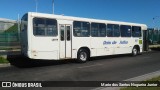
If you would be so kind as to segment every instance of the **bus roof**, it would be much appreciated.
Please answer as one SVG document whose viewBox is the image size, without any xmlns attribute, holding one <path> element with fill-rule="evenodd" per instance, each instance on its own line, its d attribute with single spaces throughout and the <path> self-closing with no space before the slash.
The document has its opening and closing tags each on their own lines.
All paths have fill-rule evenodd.
<svg viewBox="0 0 160 90">
<path fill-rule="evenodd" d="M 105 20 L 96 19 L 88 18 L 75 17 L 71 16 L 58 15 L 52 14 L 39 13 L 35 12 L 28 12 L 29 15 L 36 17 L 52 18 L 63 20 L 69 20 L 82 21 L 91 22 L 104 23 L 115 24 L 126 25 L 130 25 L 141 26 L 147 28 L 147 25 L 145 24 L 136 23 L 126 22 L 119 21 Z"/>
</svg>

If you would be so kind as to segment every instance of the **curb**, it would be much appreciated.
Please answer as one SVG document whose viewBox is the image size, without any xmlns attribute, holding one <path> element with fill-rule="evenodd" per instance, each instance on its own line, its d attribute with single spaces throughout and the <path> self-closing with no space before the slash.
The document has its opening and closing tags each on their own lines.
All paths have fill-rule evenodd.
<svg viewBox="0 0 160 90">
<path fill-rule="evenodd" d="M 150 73 L 146 74 L 136 77 L 125 80 L 122 81 L 142 81 L 154 78 L 155 77 L 156 77 L 160 76 L 160 70 L 158 71 L 157 71 Z M 101 88 L 91 89 L 94 90 L 119 90 L 123 87 L 99 87 Z"/>
<path fill-rule="evenodd" d="M 0 68 L 3 67 L 8 67 L 12 65 L 9 63 L 5 63 L 7 64 L 0 64 Z"/>
</svg>

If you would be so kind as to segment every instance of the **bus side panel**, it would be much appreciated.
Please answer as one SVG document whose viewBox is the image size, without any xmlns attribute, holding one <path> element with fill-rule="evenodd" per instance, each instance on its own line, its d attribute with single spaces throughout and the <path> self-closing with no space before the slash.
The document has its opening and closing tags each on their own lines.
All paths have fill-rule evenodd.
<svg viewBox="0 0 160 90">
<path fill-rule="evenodd" d="M 131 37 L 124 37 L 122 38 L 121 38 L 120 42 L 119 42 L 121 50 L 121 54 L 125 54 L 130 53 L 132 52 L 132 48 L 134 44 L 134 43 Z"/>
<path fill-rule="evenodd" d="M 82 47 L 88 47 L 90 50 L 90 37 L 77 37 L 73 36 L 72 39 L 72 58 L 77 58 L 77 54 L 79 49 Z"/>
<path fill-rule="evenodd" d="M 59 49 L 58 51 L 59 47 L 58 49 L 59 42 L 57 41 L 52 41 L 52 39 L 58 40 L 58 38 L 54 37 L 56 38 L 50 37 L 38 37 L 32 36 L 32 49 L 30 53 L 32 53 L 31 57 L 34 59 L 47 59 L 52 60 L 52 59 L 56 60 L 59 59 L 59 54 L 58 56 L 59 51 L 58 53 Z"/>
<path fill-rule="evenodd" d="M 112 44 L 112 40 L 107 38 L 108 37 L 91 37 L 91 55 L 92 57 L 97 56 L 101 56 L 110 55 L 114 53 L 113 50 L 114 52 L 114 48 Z"/>
<path fill-rule="evenodd" d="M 106 39 L 106 37 L 91 37 L 91 57 L 96 56 L 100 56 L 108 54 L 107 53 L 105 49 L 105 45 L 104 47 L 103 43 Z"/>
<path fill-rule="evenodd" d="M 119 37 L 108 37 L 107 40 L 112 43 L 108 45 L 108 47 L 110 50 L 110 55 L 118 54 L 122 54 L 122 51 L 119 43 L 121 38 Z"/>
</svg>

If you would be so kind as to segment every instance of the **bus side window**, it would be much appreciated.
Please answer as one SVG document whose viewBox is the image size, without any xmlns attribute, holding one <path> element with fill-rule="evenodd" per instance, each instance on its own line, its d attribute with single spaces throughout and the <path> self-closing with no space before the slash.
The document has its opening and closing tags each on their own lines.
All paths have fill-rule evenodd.
<svg viewBox="0 0 160 90">
<path fill-rule="evenodd" d="M 90 23 L 88 22 L 74 21 L 73 24 L 73 32 L 75 37 L 89 37 L 90 35 Z"/>
<path fill-rule="evenodd" d="M 131 26 L 127 25 L 121 25 L 120 27 L 121 33 L 121 37 L 131 37 Z"/>
<path fill-rule="evenodd" d="M 109 37 L 113 37 L 113 25 L 112 24 L 108 24 L 107 27 L 107 36 Z"/>
<path fill-rule="evenodd" d="M 46 35 L 49 36 L 57 36 L 57 24 L 56 20 L 50 19 L 46 19 L 46 29 L 47 27 L 46 31 Z"/>
<path fill-rule="evenodd" d="M 117 24 L 108 24 L 107 27 L 107 36 L 110 37 L 119 37 L 120 36 L 120 32 L 119 25 Z"/>
<path fill-rule="evenodd" d="M 99 36 L 102 37 L 106 37 L 106 24 L 99 24 Z"/>
<path fill-rule="evenodd" d="M 98 37 L 98 24 L 96 23 L 92 23 L 91 26 L 91 36 L 94 37 Z"/>
<path fill-rule="evenodd" d="M 133 26 L 132 29 L 132 36 L 135 37 L 141 37 L 141 27 L 137 26 Z"/>
<path fill-rule="evenodd" d="M 120 37 L 120 29 L 119 25 L 114 25 L 114 31 L 113 36 L 116 37 Z"/>
<path fill-rule="evenodd" d="M 106 25 L 105 24 L 97 23 L 92 23 L 91 26 L 91 36 L 94 37 L 105 37 L 106 35 Z"/>
<path fill-rule="evenodd" d="M 33 21 L 33 34 L 36 36 L 57 36 L 58 32 L 57 34 L 57 21 L 53 19 L 39 18 L 34 18 Z"/>
<path fill-rule="evenodd" d="M 45 35 L 45 20 L 40 18 L 34 18 L 34 31 L 33 29 L 34 35 Z"/>
</svg>

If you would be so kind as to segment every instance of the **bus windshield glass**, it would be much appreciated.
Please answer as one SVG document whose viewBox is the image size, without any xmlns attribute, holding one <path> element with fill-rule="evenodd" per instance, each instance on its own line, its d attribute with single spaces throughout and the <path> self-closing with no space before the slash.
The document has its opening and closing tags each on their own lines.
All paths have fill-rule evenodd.
<svg viewBox="0 0 160 90">
<path fill-rule="evenodd" d="M 26 14 L 22 17 L 21 22 L 21 31 L 27 31 L 28 21 L 28 14 Z"/>
</svg>

